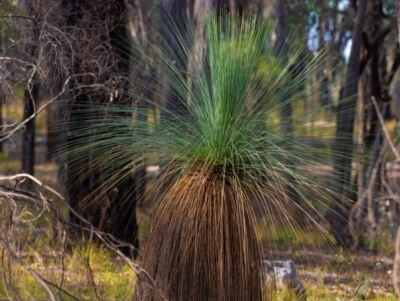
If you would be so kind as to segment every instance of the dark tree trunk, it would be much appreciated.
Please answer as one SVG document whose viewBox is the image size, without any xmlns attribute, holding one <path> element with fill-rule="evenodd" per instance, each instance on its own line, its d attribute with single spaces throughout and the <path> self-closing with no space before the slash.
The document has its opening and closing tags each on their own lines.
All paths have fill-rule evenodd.
<svg viewBox="0 0 400 301">
<path fill-rule="evenodd" d="M 136 210 L 137 204 L 141 202 L 144 198 L 146 179 L 146 171 L 143 169 L 134 174 L 126 177 L 117 187 L 118 193 L 112 201 L 112 208 L 111 213 L 116 216 L 112 217 L 113 223 L 111 231 L 116 237 L 125 242 L 132 244 L 134 248 L 133 252 L 129 247 L 122 247 L 121 250 L 125 255 L 136 257 L 138 254 L 139 245 L 138 234 L 138 227 L 136 215 Z M 130 49 L 127 43 L 128 37 L 127 29 L 125 25 L 127 20 L 125 3 L 124 0 L 118 0 L 114 6 L 114 11 L 110 12 L 110 16 L 116 25 L 110 32 L 109 35 L 114 59 L 116 60 L 117 70 L 119 75 L 127 79 L 120 82 L 118 88 L 127 91 L 129 90 L 129 78 L 130 68 L 129 57 Z M 128 105 L 129 97 L 125 97 L 121 95 L 114 101 L 118 104 Z M 127 113 L 123 118 L 129 117 Z M 143 106 L 139 102 L 137 106 Z M 118 116 L 113 117 L 118 119 Z"/>
<path fill-rule="evenodd" d="M 370 81 L 369 85 L 371 89 L 371 95 L 375 97 L 378 100 L 382 99 L 381 90 L 380 63 L 380 53 L 381 47 L 380 43 L 376 43 L 371 50 L 370 73 Z M 368 116 L 366 116 L 368 122 L 365 122 L 366 129 L 364 129 L 365 137 L 364 139 L 366 148 L 369 149 L 373 144 L 375 140 L 377 125 L 378 127 L 379 122 L 377 113 L 370 99 L 367 104 L 368 108 L 372 108 L 368 112 Z M 380 30 L 380 25 L 382 21 L 379 13 L 380 9 L 380 1 L 373 1 L 373 5 L 372 10 L 377 17 L 373 19 L 372 37 L 378 35 Z"/>
<path fill-rule="evenodd" d="M 334 149 L 334 156 L 333 171 L 335 178 L 335 194 L 339 195 L 330 206 L 327 215 L 334 233 L 334 237 L 337 243 L 341 245 L 348 246 L 352 243 L 347 231 L 349 214 L 348 210 L 351 205 L 349 201 L 352 192 L 351 173 L 351 169 L 353 146 L 353 137 L 355 113 L 356 99 L 360 67 L 360 51 L 362 43 L 362 34 L 367 5 L 368 0 L 359 0 L 358 5 L 356 19 L 352 33 L 352 44 L 347 71 L 346 80 L 337 110 L 337 120 L 336 135 Z"/>
<path fill-rule="evenodd" d="M 320 85 L 320 105 L 325 109 L 326 109 L 330 108 L 332 104 L 330 99 L 329 84 L 329 77 L 323 69 L 321 74 L 322 78 Z"/>
<path fill-rule="evenodd" d="M 23 134 L 22 159 L 22 171 L 31 175 L 35 174 L 34 173 L 35 147 L 35 118 L 33 118 L 25 124 L 25 128 Z M 35 83 L 31 88 L 26 88 L 24 94 L 24 112 L 23 116 L 24 120 L 29 118 L 35 113 L 34 107 L 35 103 L 38 99 L 39 85 Z"/>
<path fill-rule="evenodd" d="M 250 1 L 240 0 L 210 0 L 213 2 L 213 6 L 217 11 L 218 15 L 219 14 L 223 12 L 233 13 L 237 13 L 241 14 L 247 9 L 250 4 Z"/>
<path fill-rule="evenodd" d="M 284 3 L 283 1 L 277 0 L 275 3 L 274 13 L 275 17 L 278 21 L 275 30 L 277 34 L 277 37 L 274 48 L 274 52 L 277 57 L 284 57 L 287 52 L 286 35 L 285 12 Z M 285 122 L 282 122 L 282 132 L 286 135 L 290 136 L 288 140 L 293 136 L 292 110 L 292 106 L 290 101 L 290 95 L 287 93 L 283 93 L 282 99 L 281 114 L 281 119 Z"/>
<path fill-rule="evenodd" d="M 395 291 L 399 298 L 400 298 L 400 226 L 397 231 L 395 247 L 395 254 L 393 271 L 393 275 L 392 279 L 394 286 Z M 397 27 L 399 40 L 400 42 L 400 0 L 396 0 L 395 2 L 396 6 L 396 13 L 397 21 L 398 29 Z M 396 68 L 397 70 L 397 65 Z"/>
<path fill-rule="evenodd" d="M 2 118 L 3 110 L 3 105 L 4 105 L 6 100 L 6 96 L 5 91 L 4 93 L 0 84 L 0 129 L 1 129 L 2 129 L 3 121 L 3 116 Z M 3 152 L 3 141 L 0 141 L 0 153 Z M 1 130 L 0 130 L 0 139 L 2 139 L 2 135 Z"/>
<path fill-rule="evenodd" d="M 187 0 L 162 0 L 162 28 L 161 32 L 163 40 L 163 45 L 162 45 L 164 53 L 170 62 L 175 61 L 177 70 L 180 70 L 185 73 L 187 69 L 187 55 L 184 50 L 184 45 L 177 44 L 177 34 L 181 37 L 185 38 L 187 14 L 186 16 Z M 168 111 L 177 113 L 183 115 L 187 112 L 186 103 L 187 100 L 182 97 L 182 93 L 173 90 L 173 88 L 169 84 L 166 76 L 163 81 L 164 82 L 163 89 L 163 101 Z M 172 113 L 164 118 L 172 119 L 174 114 Z M 179 29 L 179 33 L 175 32 L 177 27 Z"/>
<path fill-rule="evenodd" d="M 97 11 L 94 1 L 64 1 L 64 9 L 68 12 L 67 25 L 71 31 L 80 29 L 94 43 L 98 42 L 104 44 L 100 51 L 108 50 L 101 55 L 107 55 L 108 59 L 99 63 L 105 63 L 104 70 L 109 69 L 109 73 L 103 74 L 103 79 L 79 76 L 70 88 L 72 92 L 69 108 L 69 125 L 67 141 L 68 154 L 67 187 L 70 204 L 73 209 L 100 230 L 111 233 L 122 241 L 134 245 L 134 250 L 126 246 L 121 247 L 121 251 L 126 255 L 135 257 L 139 246 L 138 237 L 138 227 L 136 217 L 136 205 L 143 199 L 145 183 L 145 169 L 133 175 L 119 175 L 118 179 L 113 180 L 118 171 L 116 167 L 108 162 L 98 164 L 92 163 L 109 158 L 98 158 L 99 153 L 89 148 L 86 152 L 79 152 L 79 158 L 74 153 L 75 146 L 84 143 L 89 146 L 98 139 L 93 123 L 102 120 L 102 113 L 87 108 L 103 104 L 110 104 L 109 93 L 86 88 L 77 90 L 74 85 L 84 85 L 92 81 L 110 80 L 117 74 L 117 79 L 113 84 L 113 88 L 128 91 L 130 87 L 130 50 L 126 26 L 126 9 L 124 0 L 115 0 L 111 2 L 101 1 L 96 3 L 101 11 Z M 71 74 L 95 73 L 89 65 L 85 64 L 85 56 L 76 55 Z M 123 93 L 119 93 L 112 101 L 115 105 L 130 106 L 131 99 Z M 105 21 L 107 30 L 100 32 L 90 29 L 98 23 L 103 24 Z M 114 113 L 111 118 L 130 118 L 129 112 L 124 115 Z M 85 51 L 85 46 L 78 39 L 75 46 L 81 51 Z M 79 221 L 74 214 L 70 214 L 70 221 L 79 225 Z M 82 130 L 84 128 L 86 136 L 83 143 Z M 89 170 L 91 165 L 95 166 L 95 170 Z M 120 131 L 115 129 L 116 134 Z"/>
<path fill-rule="evenodd" d="M 35 174 L 34 173 L 35 149 L 35 119 L 34 117 L 25 124 L 25 128 L 23 134 L 22 157 L 22 171 L 31 175 Z M 30 15 L 33 20 L 29 29 L 28 38 L 27 52 L 34 65 L 38 55 L 38 45 L 40 28 L 39 27 L 39 1 L 31 0 L 29 7 Z M 25 89 L 24 96 L 24 109 L 23 120 L 26 120 L 34 115 L 35 111 L 35 105 L 38 100 L 39 89 L 39 85 L 36 81 L 36 73 L 31 78 L 31 82 L 28 83 Z M 32 183 L 28 181 L 27 186 L 28 190 L 31 187 Z"/>
<path fill-rule="evenodd" d="M 51 161 L 52 159 L 56 158 L 57 148 L 59 141 L 57 140 L 59 137 L 57 134 L 57 125 L 56 127 L 58 116 L 58 111 L 56 107 L 56 105 L 51 105 L 46 108 L 47 115 L 47 148 L 46 159 L 47 161 Z"/>
<path fill-rule="evenodd" d="M 2 136 L 2 132 L 3 118 L 2 113 L 3 115 L 3 105 L 5 105 L 6 99 L 6 95 L 4 91 L 3 90 L 2 84 L 0 84 L 0 140 L 1 140 Z M 0 21 L 0 55 L 2 52 L 2 46 L 3 42 L 2 37 L 2 21 Z M 0 153 L 3 152 L 3 141 L 1 141 L 0 142 Z"/>
<path fill-rule="evenodd" d="M 86 91 L 82 91 L 78 94 L 75 86 L 76 82 L 71 81 L 69 85 L 69 92 L 70 103 L 68 107 L 69 112 L 68 119 L 68 127 L 66 137 L 67 160 L 66 183 L 66 190 L 71 208 L 77 213 L 87 218 L 84 209 L 84 203 L 90 195 L 90 180 L 86 171 L 86 163 L 88 159 L 83 157 L 75 158 L 73 152 L 74 148 L 79 142 L 79 129 L 88 126 L 83 123 L 88 121 L 89 117 L 79 107 L 88 102 L 89 95 L 86 95 Z M 77 33 L 73 31 L 74 26 L 78 26 L 83 14 L 79 11 L 82 10 L 87 1 L 82 1 L 81 3 L 77 0 L 63 0 L 60 5 L 65 16 L 66 31 L 73 36 Z M 81 63 L 73 53 L 68 53 L 68 58 L 71 64 L 68 76 L 80 73 Z M 80 232 L 77 226 L 80 224 L 80 219 L 70 211 L 69 221 L 73 226 L 68 234 L 72 237 L 79 236 Z M 86 152 L 84 156 L 90 156 Z"/>
<path fill-rule="evenodd" d="M 379 165 L 374 182 L 372 184 L 372 173 L 378 159 L 382 144 L 382 139 L 381 134 L 382 130 L 382 126 L 379 121 L 377 113 L 371 99 L 371 95 L 375 98 L 381 109 L 381 113 L 385 119 L 388 112 L 388 106 L 382 107 L 385 96 L 382 93 L 382 89 L 385 84 L 386 74 L 386 68 L 385 53 L 381 54 L 383 50 L 381 44 L 386 34 L 382 34 L 382 30 L 381 26 L 382 22 L 382 4 L 380 0 L 374 0 L 371 7 L 372 25 L 372 36 L 376 42 L 371 46 L 370 53 L 370 73 L 368 85 L 366 88 L 371 93 L 367 93 L 365 113 L 364 132 L 364 140 L 365 146 L 369 154 L 369 166 L 366 170 L 365 177 L 364 190 L 366 190 L 372 185 L 372 197 L 376 196 L 376 194 L 380 189 L 380 178 L 382 165 Z M 368 207 L 367 196 L 364 196 L 362 201 L 355 214 L 355 234 L 360 235 L 364 233 L 364 226 L 367 222 L 365 219 L 369 210 L 374 209 Z M 371 223 L 375 221 L 367 221 Z"/>
<path fill-rule="evenodd" d="M 370 65 L 370 75 L 366 83 L 370 89 L 366 88 L 366 97 L 365 102 L 366 106 L 365 110 L 364 135 L 364 142 L 366 149 L 369 154 L 369 159 L 368 168 L 365 170 L 363 198 L 354 215 L 355 225 L 355 233 L 358 237 L 364 233 L 365 220 L 368 210 L 373 209 L 368 207 L 368 197 L 364 193 L 372 185 L 371 193 L 374 195 L 379 190 L 380 176 L 381 172 L 380 171 L 381 166 L 378 167 L 374 183 L 371 183 L 373 170 L 379 157 L 382 141 L 381 135 L 382 131 L 382 126 L 379 122 L 378 116 L 374 106 L 371 100 L 372 95 L 381 104 L 381 86 L 382 80 L 380 66 L 380 49 L 379 44 L 372 50 Z M 377 32 L 379 22 L 375 23 L 373 32 Z M 381 114 L 386 115 L 387 106 L 381 110 Z"/>
</svg>

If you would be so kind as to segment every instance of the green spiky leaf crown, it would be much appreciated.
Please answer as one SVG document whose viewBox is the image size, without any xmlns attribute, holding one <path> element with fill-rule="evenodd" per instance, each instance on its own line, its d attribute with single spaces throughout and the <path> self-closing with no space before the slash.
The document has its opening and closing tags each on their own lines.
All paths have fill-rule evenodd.
<svg viewBox="0 0 400 301">
<path fill-rule="evenodd" d="M 306 97 L 306 92 L 301 87 L 308 76 L 314 74 L 324 66 L 324 54 L 310 54 L 301 60 L 305 48 L 300 48 L 275 58 L 268 49 L 274 30 L 274 24 L 253 16 L 226 15 L 221 17 L 211 14 L 206 18 L 203 44 L 196 43 L 194 27 L 189 25 L 184 33 L 174 32 L 176 45 L 189 61 L 183 71 L 178 58 L 173 58 L 157 47 L 152 48 L 158 59 L 155 68 L 160 76 L 167 75 L 171 93 L 182 101 L 176 110 L 173 106 L 167 108 L 144 96 L 112 87 L 101 87 L 111 95 L 124 95 L 132 100 L 133 105 L 115 104 L 109 97 L 106 103 L 82 104 L 79 110 L 84 115 L 69 124 L 74 127 L 75 140 L 68 148 L 69 161 L 80 160 L 86 155 L 87 172 L 109 173 L 101 177 L 101 189 L 115 187 L 134 171 L 152 165 L 164 166 L 165 170 L 181 173 L 188 171 L 208 173 L 219 173 L 229 177 L 230 181 L 278 204 L 282 198 L 288 199 L 292 198 L 282 186 L 289 185 L 309 204 L 313 203 L 304 194 L 304 189 L 316 193 L 325 207 L 327 203 L 322 201 L 330 198 L 329 193 L 334 192 L 334 181 L 322 187 L 312 174 L 303 171 L 296 166 L 315 164 L 315 148 L 294 139 L 294 134 L 285 132 L 284 127 L 297 119 L 296 111 L 291 121 L 280 118 L 281 110 L 293 101 Z M 294 75 L 291 68 L 300 60 L 308 66 Z M 132 82 L 139 87 L 147 85 L 132 77 Z M 326 150 L 318 150 L 325 156 L 329 156 Z"/>
</svg>

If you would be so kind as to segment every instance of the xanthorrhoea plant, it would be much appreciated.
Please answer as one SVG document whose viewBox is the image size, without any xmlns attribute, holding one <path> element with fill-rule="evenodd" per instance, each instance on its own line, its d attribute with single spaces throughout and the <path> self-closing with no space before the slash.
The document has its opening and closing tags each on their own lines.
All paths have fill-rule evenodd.
<svg viewBox="0 0 400 301">
<path fill-rule="evenodd" d="M 171 111 L 158 107 L 161 114 L 168 117 L 159 123 L 154 122 L 158 116 L 150 116 L 149 110 L 119 105 L 94 106 L 96 114 L 102 116 L 91 121 L 90 129 L 83 127 L 77 135 L 82 137 L 71 150 L 70 158 L 78 157 L 84 152 L 91 152 L 91 162 L 88 171 L 112 167 L 115 173 L 104 181 L 103 186 L 108 189 L 128 176 L 136 169 L 151 165 L 165 166 L 165 174 L 178 174 L 179 178 L 170 185 L 160 201 L 145 249 L 141 251 L 142 264 L 167 300 L 264 300 L 263 285 L 262 253 L 255 226 L 256 221 L 251 199 L 260 204 L 267 214 L 271 214 L 272 207 L 292 226 L 290 198 L 285 189 L 288 184 L 312 207 L 312 203 L 303 192 L 307 190 L 312 191 L 321 199 L 328 199 L 333 186 L 325 188 L 315 181 L 315 177 L 295 166 L 306 166 L 315 161 L 312 148 L 294 140 L 291 132 L 288 136 L 281 131 L 282 123 L 293 121 L 279 120 L 279 110 L 283 93 L 291 96 L 287 101 L 305 96 L 305 92 L 298 89 L 306 77 L 320 68 L 319 55 L 311 55 L 306 69 L 291 77 L 289 69 L 303 49 L 292 52 L 287 65 L 281 65 L 278 59 L 265 55 L 274 27 L 255 16 L 226 15 L 217 17 L 212 13 L 205 21 L 205 51 L 196 49 L 193 32 L 187 32 L 185 37 L 179 35 L 176 41 L 187 55 L 191 51 L 194 62 L 188 76 L 171 59 L 160 52 L 161 61 L 160 68 L 169 75 L 169 83 L 184 102 L 182 112 Z M 144 282 L 139 282 L 135 294 L 136 300 L 161 300 L 162 296 Z M 85 141 L 89 130 L 93 139 L 90 144 Z M 262 57 L 270 61 L 266 64 L 259 64 Z M 131 97 L 143 100 L 139 94 Z M 288 182 L 288 173 L 293 181 Z"/>
</svg>

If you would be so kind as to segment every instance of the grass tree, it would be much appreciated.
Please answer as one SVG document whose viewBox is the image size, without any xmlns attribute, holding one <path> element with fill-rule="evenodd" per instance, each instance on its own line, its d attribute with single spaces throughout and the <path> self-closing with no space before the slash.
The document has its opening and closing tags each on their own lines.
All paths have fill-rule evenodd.
<svg viewBox="0 0 400 301">
<path fill-rule="evenodd" d="M 303 49 L 294 50 L 285 66 L 267 51 L 274 29 L 273 25 L 255 16 L 222 15 L 211 14 L 206 19 L 204 30 L 206 50 L 196 48 L 194 29 L 188 25 L 184 36 L 173 33 L 184 54 L 194 59 L 191 75 L 180 69 L 174 60 L 158 51 L 161 57 L 160 72 L 167 74 L 174 93 L 178 93 L 184 107 L 182 112 L 161 107 L 156 110 L 142 110 L 136 106 L 110 105 L 95 109 L 99 118 L 88 128 L 77 129 L 80 138 L 70 158 L 78 157 L 85 152 L 90 152 L 93 159 L 87 172 L 112 164 L 115 175 L 101 185 L 102 189 L 115 187 L 134 171 L 149 165 L 163 166 L 163 175 L 159 180 L 161 185 L 172 174 L 174 179 L 162 195 L 145 248 L 141 252 L 141 262 L 147 274 L 140 275 L 135 294 L 135 300 L 238 300 L 264 300 L 262 259 L 263 255 L 256 227 L 256 214 L 253 209 L 256 202 L 268 215 L 275 211 L 291 226 L 291 206 L 295 206 L 286 187 L 290 186 L 312 209 L 315 204 L 306 196 L 305 191 L 311 191 L 318 196 L 317 203 L 329 199 L 329 188 L 323 189 L 314 176 L 294 167 L 315 162 L 315 153 L 312 148 L 293 139 L 293 133 L 288 137 L 282 129 L 287 121 L 279 118 L 280 108 L 285 105 L 281 96 L 285 93 L 288 102 L 305 96 L 297 87 L 305 78 L 320 67 L 320 55 L 310 54 L 307 67 L 293 77 L 289 71 Z M 158 123 L 154 111 L 170 117 Z M 88 129 L 96 139 L 88 143 L 86 139 Z M 133 99 L 143 100 L 142 96 L 130 94 Z M 149 284 L 150 277 L 158 289 Z M 303 209 L 305 217 L 310 212 Z M 146 101 L 156 106 L 151 99 Z M 171 29 L 180 32 L 176 26 Z M 118 92 L 110 91 L 111 96 Z"/>
</svg>

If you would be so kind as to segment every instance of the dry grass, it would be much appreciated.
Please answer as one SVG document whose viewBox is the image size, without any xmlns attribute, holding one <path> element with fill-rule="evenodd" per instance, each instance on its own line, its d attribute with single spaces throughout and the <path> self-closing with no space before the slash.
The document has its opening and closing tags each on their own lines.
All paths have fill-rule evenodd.
<svg viewBox="0 0 400 301">
<path fill-rule="evenodd" d="M 26 248 L 23 253 L 17 252 L 27 265 L 38 273 L 48 281 L 60 286 L 66 293 L 52 286 L 52 290 L 58 300 L 131 300 L 134 290 L 136 278 L 134 273 L 130 268 L 104 248 L 92 246 L 86 244 L 86 246 L 78 247 L 69 252 L 46 252 L 44 247 L 39 254 L 37 250 Z M 1 277 L 2 281 L 0 288 L 0 296 L 1 300 L 48 300 L 49 296 L 47 292 L 27 270 L 9 257 L 3 251 L 3 259 L 0 264 L 0 268 L 3 272 Z"/>
</svg>

